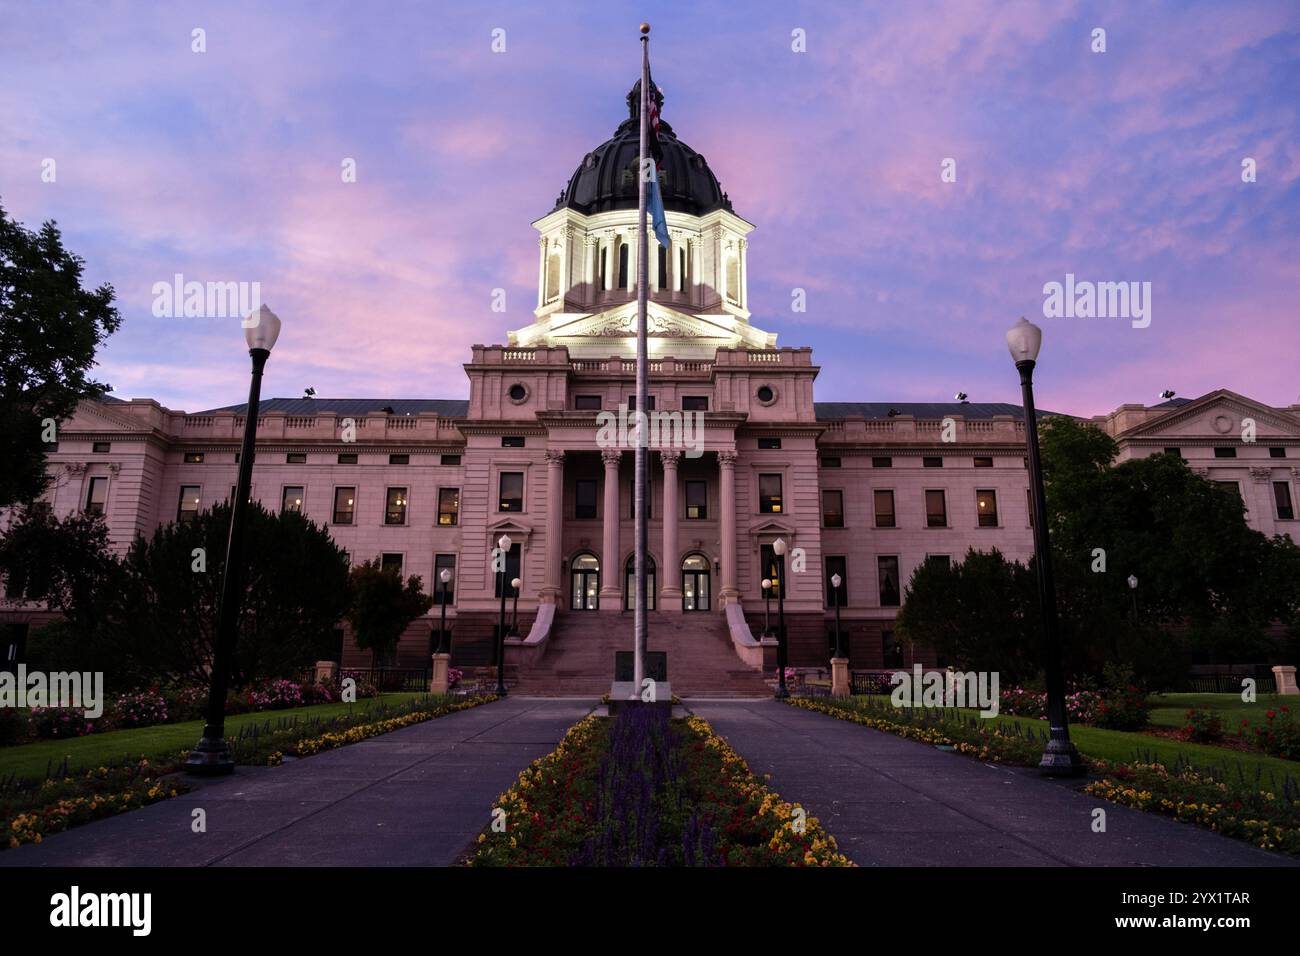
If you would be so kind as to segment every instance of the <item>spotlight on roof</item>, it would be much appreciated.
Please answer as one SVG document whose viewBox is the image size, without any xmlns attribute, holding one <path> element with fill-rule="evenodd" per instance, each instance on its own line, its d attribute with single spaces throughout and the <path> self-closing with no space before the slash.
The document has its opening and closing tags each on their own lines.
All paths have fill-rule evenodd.
<svg viewBox="0 0 1300 956">
<path fill-rule="evenodd" d="M 1166 389 L 1160 393 L 1160 397 L 1165 400 L 1171 399 L 1175 396 L 1176 392 L 1174 390 L 1170 390 Z"/>
<path fill-rule="evenodd" d="M 391 415 L 395 414 L 395 409 L 390 405 L 385 405 L 380 410 L 386 414 Z"/>
<path fill-rule="evenodd" d="M 891 418 L 898 416 L 900 413 L 894 408 L 890 408 L 887 413 L 887 416 Z"/>
<path fill-rule="evenodd" d="M 955 394 L 954 399 L 959 402 L 965 403 L 968 397 L 966 392 L 959 391 Z"/>
<path fill-rule="evenodd" d="M 304 391 L 303 397 L 306 399 L 314 398 L 316 394 L 316 390 L 312 387 L 307 387 Z"/>
</svg>

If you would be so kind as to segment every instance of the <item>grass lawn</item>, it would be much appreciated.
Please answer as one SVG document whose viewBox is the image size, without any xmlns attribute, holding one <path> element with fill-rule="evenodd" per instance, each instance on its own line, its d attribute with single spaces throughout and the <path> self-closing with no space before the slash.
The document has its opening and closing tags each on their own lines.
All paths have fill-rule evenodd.
<svg viewBox="0 0 1300 956">
<path fill-rule="evenodd" d="M 192 747 L 202 735 L 203 720 L 194 720 L 64 739 L 44 740 L 17 746 L 0 748 L 0 780 L 15 774 L 19 779 L 44 778 L 48 768 L 56 770 L 67 756 L 70 772 L 101 766 L 119 761 L 124 757 L 169 757 Z M 230 716 L 226 720 L 227 736 L 235 736 L 243 726 L 271 721 L 273 725 L 282 717 L 337 717 L 353 710 L 366 711 L 381 702 L 394 706 L 425 695 L 420 693 L 389 693 L 373 698 L 365 698 L 353 704 L 335 703 Z"/>
<path fill-rule="evenodd" d="M 1245 718 L 1252 726 L 1265 724 L 1264 712 L 1286 705 L 1295 710 L 1300 709 L 1300 697 L 1286 697 L 1270 694 L 1260 694 L 1255 703 L 1244 703 L 1238 693 L 1173 693 L 1152 695 L 1151 724 L 1163 728 L 1181 728 L 1185 723 L 1185 712 L 1192 707 L 1206 707 L 1218 713 L 1223 722 L 1225 735 L 1235 735 Z"/>
</svg>

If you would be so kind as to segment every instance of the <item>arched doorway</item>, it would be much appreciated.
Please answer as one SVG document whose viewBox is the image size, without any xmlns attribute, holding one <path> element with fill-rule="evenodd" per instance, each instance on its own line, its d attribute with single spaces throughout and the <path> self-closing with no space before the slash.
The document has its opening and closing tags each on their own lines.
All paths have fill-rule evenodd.
<svg viewBox="0 0 1300 956">
<path fill-rule="evenodd" d="M 686 557 L 681 564 L 683 611 L 707 611 L 711 609 L 710 565 L 707 558 L 697 553 Z"/>
<path fill-rule="evenodd" d="M 636 602 L 635 555 L 630 555 L 625 565 L 625 577 L 624 604 L 625 610 L 634 610 Z M 656 572 L 656 565 L 653 557 L 647 554 L 647 610 L 656 610 L 657 579 Z"/>
<path fill-rule="evenodd" d="M 571 566 L 571 610 L 597 610 L 600 584 L 600 575 L 599 562 L 595 555 L 587 551 L 574 557 Z"/>
</svg>

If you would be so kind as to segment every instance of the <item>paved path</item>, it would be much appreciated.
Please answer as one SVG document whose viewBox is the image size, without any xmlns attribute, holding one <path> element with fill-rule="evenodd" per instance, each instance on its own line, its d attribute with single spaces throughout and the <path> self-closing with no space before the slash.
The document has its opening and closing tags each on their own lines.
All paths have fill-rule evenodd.
<svg viewBox="0 0 1300 956">
<path fill-rule="evenodd" d="M 770 701 L 686 702 L 692 711 L 707 720 L 743 756 L 756 775 L 771 774 L 770 785 L 787 800 L 800 803 L 821 820 L 845 853 L 860 865 L 932 865 L 1125 866 L 1204 865 L 1243 866 L 1296 865 L 1293 859 L 1154 814 L 1129 809 L 1080 793 L 1076 786 L 1044 779 L 1035 771 L 994 766 L 853 723 Z M 1107 832 L 1091 832 L 1092 810 L 1099 806 L 1106 810 Z"/>
<path fill-rule="evenodd" d="M 233 777 L 207 783 L 186 795 L 52 836 L 40 844 L 0 852 L 0 866 L 162 866 L 251 865 L 292 866 L 451 865 L 490 819 L 491 804 L 531 761 L 551 751 L 568 728 L 587 713 L 593 704 L 584 701 L 511 698 L 425 722 L 276 768 L 239 768 Z M 206 810 L 207 833 L 191 833 L 192 810 Z"/>
</svg>

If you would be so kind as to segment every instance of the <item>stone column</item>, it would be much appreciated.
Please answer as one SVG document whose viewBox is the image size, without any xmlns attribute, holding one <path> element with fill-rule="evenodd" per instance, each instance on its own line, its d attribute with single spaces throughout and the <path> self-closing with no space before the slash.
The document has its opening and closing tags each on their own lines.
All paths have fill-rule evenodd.
<svg viewBox="0 0 1300 956">
<path fill-rule="evenodd" d="M 662 523 L 663 537 L 661 564 L 657 570 L 660 587 L 658 607 L 661 611 L 677 611 L 681 610 L 680 565 L 680 555 L 678 541 L 678 468 L 682 452 L 675 450 L 660 451 L 663 473 Z"/>
<path fill-rule="evenodd" d="M 718 456 L 720 475 L 720 493 L 719 497 L 722 577 L 721 595 L 725 604 L 738 603 L 740 595 L 736 585 L 736 525 L 735 502 L 735 465 L 738 454 L 734 451 L 719 451 Z"/>
<path fill-rule="evenodd" d="M 538 237 L 539 255 L 539 274 L 538 297 L 537 308 L 541 308 L 545 303 L 546 270 L 547 262 L 547 240 L 543 237 Z"/>
<path fill-rule="evenodd" d="M 545 570 L 543 587 L 539 598 L 544 602 L 561 604 L 563 592 L 561 571 L 562 551 L 564 464 L 564 452 L 560 450 L 546 450 L 545 455 L 547 466 L 547 494 Z"/>
<path fill-rule="evenodd" d="M 600 598 L 603 604 L 608 600 L 612 602 L 601 609 L 619 610 L 621 568 L 619 558 L 619 470 L 622 454 L 619 449 L 604 449 L 601 454 L 604 465 L 604 492 L 603 547 L 600 559 L 601 581 Z"/>
</svg>

